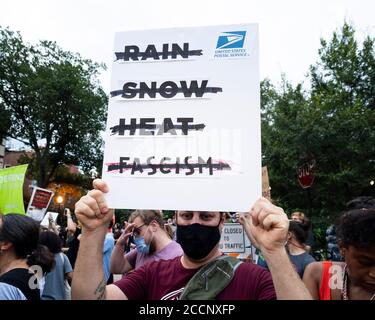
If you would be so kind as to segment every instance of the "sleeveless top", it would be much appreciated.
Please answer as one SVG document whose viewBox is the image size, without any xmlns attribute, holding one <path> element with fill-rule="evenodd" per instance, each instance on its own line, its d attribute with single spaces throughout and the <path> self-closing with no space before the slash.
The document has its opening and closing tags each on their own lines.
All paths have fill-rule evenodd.
<svg viewBox="0 0 375 320">
<path fill-rule="evenodd" d="M 323 267 L 320 285 L 319 294 L 319 299 L 322 300 L 331 300 L 331 290 L 329 284 L 330 276 L 330 272 L 329 272 L 332 265 L 332 261 L 323 261 Z"/>
</svg>

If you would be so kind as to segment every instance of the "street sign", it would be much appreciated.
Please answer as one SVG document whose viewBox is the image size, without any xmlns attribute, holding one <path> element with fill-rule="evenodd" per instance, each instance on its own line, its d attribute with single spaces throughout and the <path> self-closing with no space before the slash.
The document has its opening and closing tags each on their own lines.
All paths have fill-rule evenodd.
<svg viewBox="0 0 375 320">
<path fill-rule="evenodd" d="M 219 245 L 220 250 L 225 253 L 245 253 L 245 241 L 244 230 L 242 225 L 238 223 L 225 223 L 224 226 Z"/>
<path fill-rule="evenodd" d="M 314 169 L 316 164 L 316 160 L 312 157 L 301 161 L 297 171 L 298 177 L 298 181 L 301 187 L 304 189 L 311 187 L 314 181 L 315 176 L 314 175 Z"/>
</svg>

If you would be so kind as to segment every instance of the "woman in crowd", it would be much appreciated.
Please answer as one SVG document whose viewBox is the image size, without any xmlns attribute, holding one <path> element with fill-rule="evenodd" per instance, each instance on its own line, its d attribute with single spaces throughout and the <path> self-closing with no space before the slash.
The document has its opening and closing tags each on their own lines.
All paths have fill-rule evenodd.
<svg viewBox="0 0 375 320">
<path fill-rule="evenodd" d="M 58 235 L 51 231 L 43 231 L 40 235 L 39 243 L 46 246 L 54 256 L 55 262 L 55 266 L 50 272 L 46 274 L 45 278 L 45 282 L 44 289 L 42 295 L 42 300 L 69 300 L 69 293 L 66 291 L 69 290 L 69 285 L 66 281 L 71 281 L 73 272 L 71 265 L 68 258 L 62 251 L 62 242 Z"/>
<path fill-rule="evenodd" d="M 286 246 L 289 257 L 296 271 L 302 279 L 305 269 L 311 263 L 315 262 L 315 259 L 311 255 L 306 252 L 306 247 L 305 243 L 307 236 L 309 226 L 295 220 L 291 220 L 289 224 L 289 229 Z M 257 264 L 268 269 L 268 266 L 261 254 L 258 259 Z"/>
<path fill-rule="evenodd" d="M 39 224 L 31 218 L 27 216 L 19 214 L 8 214 L 6 215 L 0 215 L 0 300 L 40 300 L 40 292 L 39 285 L 44 273 L 48 272 L 54 267 L 54 257 L 45 246 L 38 244 L 39 240 Z"/>
<path fill-rule="evenodd" d="M 375 300 L 375 209 L 355 209 L 344 213 L 340 219 L 336 229 L 338 243 L 344 262 L 338 262 L 326 261 L 313 263 L 307 266 L 303 279 L 313 298 L 323 300 Z"/>
<path fill-rule="evenodd" d="M 145 264 L 154 261 L 172 259 L 183 254 L 182 250 L 179 244 L 172 240 L 172 231 L 169 227 L 167 230 L 163 219 L 162 212 L 154 210 L 136 210 L 130 215 L 129 222 L 122 235 L 117 241 L 110 260 L 110 272 L 114 274 L 123 274 L 128 272 L 133 269 L 136 269 Z M 132 234 L 136 248 L 132 250 L 128 253 L 124 255 L 124 246 L 128 245 L 129 239 Z"/>
</svg>

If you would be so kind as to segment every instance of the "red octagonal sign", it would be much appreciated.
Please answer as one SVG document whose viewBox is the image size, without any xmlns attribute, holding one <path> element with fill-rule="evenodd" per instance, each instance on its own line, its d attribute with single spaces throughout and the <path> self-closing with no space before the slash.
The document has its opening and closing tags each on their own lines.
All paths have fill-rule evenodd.
<svg viewBox="0 0 375 320">
<path fill-rule="evenodd" d="M 314 173 L 313 171 L 315 167 L 316 162 L 314 158 L 309 158 L 311 159 L 305 160 L 303 161 L 298 168 L 297 172 L 298 174 L 298 181 L 302 188 L 306 189 L 312 186 L 314 179 Z"/>
</svg>

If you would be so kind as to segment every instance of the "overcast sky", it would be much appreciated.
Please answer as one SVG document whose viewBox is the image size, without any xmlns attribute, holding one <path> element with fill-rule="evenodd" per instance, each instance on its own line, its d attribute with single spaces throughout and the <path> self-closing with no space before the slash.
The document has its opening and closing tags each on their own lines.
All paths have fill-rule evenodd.
<svg viewBox="0 0 375 320">
<path fill-rule="evenodd" d="M 26 41 L 33 43 L 41 39 L 54 40 L 64 49 L 79 52 L 83 57 L 106 63 L 108 70 L 102 73 L 100 79 L 104 89 L 109 92 L 110 74 L 114 34 L 117 31 L 160 28 L 245 23 L 259 23 L 260 31 L 260 72 L 261 78 L 269 77 L 274 83 L 280 81 L 281 73 L 285 73 L 288 79 L 296 83 L 303 80 L 310 64 L 316 61 L 321 37 L 329 38 L 334 30 L 342 26 L 345 19 L 355 25 L 360 41 L 367 34 L 375 36 L 375 0 L 227 0 L 132 0 L 9 0 L 0 0 L 0 25 L 20 31 Z"/>
<path fill-rule="evenodd" d="M 84 57 L 99 62 L 104 62 L 109 68 L 99 76 L 103 87 L 108 94 L 113 50 L 114 32 L 120 31 L 160 28 L 246 23 L 259 23 L 260 33 L 260 73 L 261 79 L 268 77 L 276 84 L 280 81 L 282 72 L 294 84 L 303 81 L 310 65 L 317 61 L 317 53 L 320 46 L 320 38 L 330 39 L 333 31 L 341 27 L 345 19 L 354 25 L 359 41 L 367 35 L 375 36 L 375 0 L 224 0 L 69 0 L 0 0 L 0 26 L 8 26 L 13 30 L 20 31 L 25 40 L 32 43 L 42 40 L 53 40 L 66 50 L 78 52 Z"/>
</svg>

